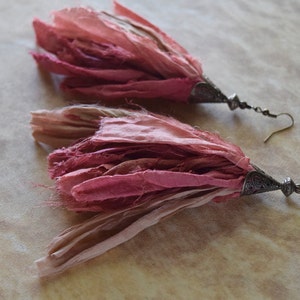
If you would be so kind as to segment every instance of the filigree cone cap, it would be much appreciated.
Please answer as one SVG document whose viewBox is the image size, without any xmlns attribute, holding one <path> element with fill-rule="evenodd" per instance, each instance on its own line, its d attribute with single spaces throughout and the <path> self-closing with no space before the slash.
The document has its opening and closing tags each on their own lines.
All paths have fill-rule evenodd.
<svg viewBox="0 0 300 300">
<path fill-rule="evenodd" d="M 288 177 L 281 183 L 276 180 L 257 167 L 255 165 L 255 170 L 248 173 L 245 179 L 241 195 L 249 195 L 261 193 L 278 190 L 281 190 L 283 194 L 287 197 L 295 192 L 300 194 L 300 185 L 295 184 L 293 180 Z"/>
</svg>

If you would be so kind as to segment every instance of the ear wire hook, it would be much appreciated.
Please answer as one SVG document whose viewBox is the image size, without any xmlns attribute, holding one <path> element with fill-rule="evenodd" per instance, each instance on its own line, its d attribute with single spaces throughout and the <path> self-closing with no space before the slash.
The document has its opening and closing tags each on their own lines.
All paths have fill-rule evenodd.
<svg viewBox="0 0 300 300">
<path fill-rule="evenodd" d="M 292 115 L 288 113 L 281 113 L 277 115 L 275 115 L 275 119 L 276 118 L 280 116 L 285 115 L 289 117 L 291 121 L 291 124 L 281 129 L 277 130 L 273 132 L 268 136 L 264 139 L 264 143 L 265 143 L 273 136 L 278 133 L 282 132 L 291 128 L 294 126 L 294 119 Z"/>
<path fill-rule="evenodd" d="M 261 107 L 256 107 L 248 105 L 246 102 L 241 102 L 238 97 L 238 96 L 234 94 L 234 95 L 228 97 L 228 102 L 227 102 L 231 110 L 233 110 L 237 108 L 244 109 L 251 109 L 258 113 L 260 113 L 265 116 L 273 118 L 277 118 L 277 117 L 285 115 L 289 117 L 291 122 L 290 125 L 287 126 L 278 130 L 274 131 L 264 139 L 264 143 L 268 142 L 275 134 L 282 132 L 291 128 L 294 126 L 294 119 L 292 115 L 288 113 L 282 113 L 276 114 L 270 113 L 270 111 L 266 109 L 262 109 Z"/>
</svg>

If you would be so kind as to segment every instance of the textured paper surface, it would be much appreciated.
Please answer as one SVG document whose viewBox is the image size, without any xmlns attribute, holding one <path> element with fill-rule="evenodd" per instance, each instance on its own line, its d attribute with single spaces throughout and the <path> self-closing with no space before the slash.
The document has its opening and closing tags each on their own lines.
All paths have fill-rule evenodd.
<svg viewBox="0 0 300 300">
<path fill-rule="evenodd" d="M 56 88 L 56 81 L 46 74 L 40 72 L 28 53 L 35 45 L 31 21 L 36 16 L 46 20 L 52 10 L 72 5 L 89 5 L 99 9 L 110 9 L 110 1 L 25 1 L 9 2 L 0 0 L 1 103 L 0 134 L 1 168 L 2 172 L 0 194 L 0 259 L 1 271 L 0 299 L 300 299 L 300 196 L 294 195 L 286 200 L 280 192 L 246 197 L 223 204 L 211 204 L 195 209 L 182 212 L 143 232 L 132 240 L 87 263 L 51 280 L 42 282 L 38 279 L 33 261 L 45 254 L 47 245 L 52 238 L 67 227 L 78 223 L 87 217 L 70 213 L 60 209 L 51 209 L 43 204 L 55 195 L 54 191 L 41 185 L 52 186 L 46 171 L 47 149 L 35 144 L 31 137 L 29 123 L 31 110 L 60 107 L 68 103 Z M 289 112 L 294 115 L 296 124 L 293 129 L 276 136 L 267 144 L 263 144 L 263 139 L 271 131 L 289 122 L 287 118 L 269 119 L 250 111 L 230 112 L 226 106 L 209 104 L 189 106 L 159 103 L 147 106 L 153 111 L 167 113 L 201 128 L 217 132 L 232 142 L 239 144 L 252 161 L 279 180 L 288 175 L 300 182 L 298 153 L 300 149 L 300 130 L 298 118 L 300 110 L 299 92 L 300 64 L 299 14 L 300 2 L 290 0 L 283 3 L 276 1 L 188 1 L 122 1 L 121 3 L 136 11 L 166 31 L 202 61 L 205 73 L 227 94 L 235 92 L 244 100 L 257 106 L 267 107 L 273 112 Z"/>
</svg>

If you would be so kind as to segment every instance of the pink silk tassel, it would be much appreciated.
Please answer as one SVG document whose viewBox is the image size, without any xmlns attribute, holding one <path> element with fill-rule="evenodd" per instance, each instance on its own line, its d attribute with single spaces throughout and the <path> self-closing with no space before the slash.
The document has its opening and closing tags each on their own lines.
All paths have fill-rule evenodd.
<svg viewBox="0 0 300 300">
<path fill-rule="evenodd" d="M 196 83 L 204 81 L 200 63 L 194 58 L 180 45 L 157 27 L 115 1 L 114 6 L 114 15 L 104 12 L 97 12 L 89 8 L 78 7 L 65 9 L 53 12 L 53 25 L 47 24 L 38 19 L 34 20 L 33 24 L 36 36 L 37 45 L 46 51 L 32 52 L 33 57 L 42 68 L 52 73 L 59 74 L 65 76 L 60 86 L 64 91 L 84 95 L 90 101 L 125 99 L 151 99 L 155 98 L 171 100 L 177 102 L 188 102 L 192 90 Z"/>
<path fill-rule="evenodd" d="M 240 196 L 246 176 L 254 168 L 238 146 L 224 141 L 218 135 L 196 129 L 169 117 L 155 115 L 147 112 L 121 109 L 111 109 L 99 106 L 78 105 L 52 111 L 44 110 L 33 112 L 31 124 L 34 138 L 38 141 L 56 147 L 63 147 L 53 151 L 48 158 L 50 176 L 54 179 L 61 201 L 57 204 L 69 210 L 79 212 L 96 212 L 95 216 L 81 224 L 71 227 L 56 237 L 50 245 L 47 256 L 37 261 L 40 277 L 48 276 L 60 273 L 78 264 L 93 258 L 130 239 L 146 228 L 183 209 L 200 206 L 210 201 L 224 201 Z"/>
</svg>

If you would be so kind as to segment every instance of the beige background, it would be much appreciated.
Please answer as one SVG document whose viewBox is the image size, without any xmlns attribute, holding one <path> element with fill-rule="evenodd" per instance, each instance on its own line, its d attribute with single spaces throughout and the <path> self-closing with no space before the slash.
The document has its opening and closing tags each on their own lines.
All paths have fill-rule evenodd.
<svg viewBox="0 0 300 300">
<path fill-rule="evenodd" d="M 0 48 L 1 62 L 0 83 L 1 127 L 0 144 L 1 180 L 0 195 L 0 299 L 300 299 L 300 195 L 294 195 L 287 199 L 279 192 L 242 198 L 223 204 L 211 204 L 192 210 L 187 210 L 143 232 L 130 241 L 87 263 L 49 281 L 39 281 L 33 261 L 46 253 L 46 246 L 54 236 L 67 227 L 85 218 L 62 210 L 45 207 L 44 202 L 53 196 L 53 191 L 38 185 L 51 185 L 46 172 L 46 151 L 31 139 L 29 123 L 31 110 L 59 107 L 67 103 L 55 89 L 53 83 L 48 76 L 39 72 L 28 52 L 35 47 L 31 21 L 36 16 L 46 20 L 50 11 L 72 5 L 91 5 L 98 9 L 108 9 L 112 4 L 108 1 L 45 1 L 22 0 L 16 1 L 0 0 Z M 300 103 L 300 33 L 300 2 L 296 0 L 279 1 L 271 0 L 260 1 L 256 0 L 196 1 L 183 0 L 163 1 L 146 0 L 142 1 L 120 1 L 144 16 L 170 34 L 202 61 L 205 72 L 226 94 L 235 92 L 244 100 L 256 105 L 266 107 L 275 112 L 289 112 L 294 115 L 296 124 L 293 129 L 274 137 L 268 144 L 263 144 L 264 137 L 272 130 L 289 122 L 285 117 L 275 120 L 266 118 L 251 111 L 230 112 L 226 106 L 218 105 L 177 106 L 172 104 L 153 105 L 148 108 L 161 112 L 168 112 L 182 120 L 209 130 L 218 132 L 225 138 L 240 145 L 253 162 L 281 181 L 287 174 L 300 182 L 300 127 L 299 123 Z"/>
</svg>

